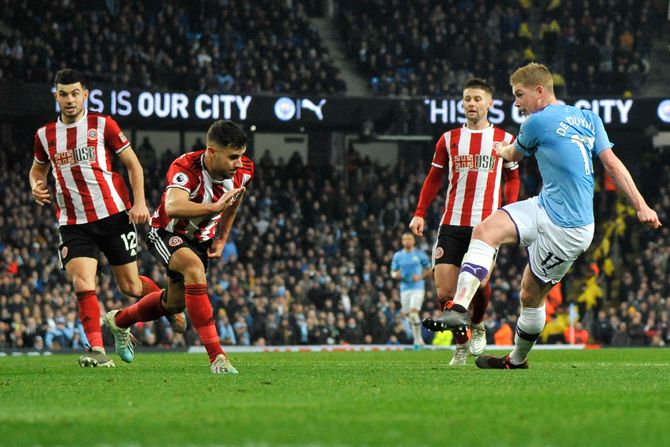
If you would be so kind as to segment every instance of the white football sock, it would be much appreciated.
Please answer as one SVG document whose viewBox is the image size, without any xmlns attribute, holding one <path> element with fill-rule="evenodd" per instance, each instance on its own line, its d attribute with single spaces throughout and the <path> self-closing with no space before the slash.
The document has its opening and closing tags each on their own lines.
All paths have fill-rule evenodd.
<svg viewBox="0 0 670 447">
<path fill-rule="evenodd" d="M 420 318 L 418 314 L 413 312 L 408 315 L 411 329 L 412 331 L 414 344 L 424 344 L 421 333 L 421 323 Z"/>
<path fill-rule="evenodd" d="M 464 256 L 458 278 L 454 303 L 462 306 L 467 310 L 473 298 L 483 279 L 487 276 L 492 264 L 495 253 L 495 249 L 484 242 L 476 239 L 472 239 L 467 252 Z"/>
<path fill-rule="evenodd" d="M 525 361 L 530 351 L 539 337 L 544 327 L 546 319 L 546 308 L 544 304 L 542 307 L 536 308 L 522 307 L 521 313 L 517 322 L 515 338 L 515 346 L 510 356 L 511 363 L 519 365 Z"/>
</svg>

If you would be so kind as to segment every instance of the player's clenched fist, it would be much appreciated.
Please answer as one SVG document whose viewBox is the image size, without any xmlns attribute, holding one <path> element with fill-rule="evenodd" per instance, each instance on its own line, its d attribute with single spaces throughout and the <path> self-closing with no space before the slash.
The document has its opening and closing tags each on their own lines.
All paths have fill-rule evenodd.
<svg viewBox="0 0 670 447">
<path fill-rule="evenodd" d="M 661 227 L 662 225 L 659 218 L 658 219 L 657 213 L 652 209 L 648 207 L 638 212 L 637 215 L 640 222 L 651 228 L 655 229 Z"/>
<path fill-rule="evenodd" d="M 409 225 L 409 227 L 412 233 L 416 236 L 422 237 L 423 236 L 424 224 L 424 218 L 416 216 L 414 217 L 413 217 Z"/>
<path fill-rule="evenodd" d="M 145 224 L 149 222 L 150 216 L 149 211 L 146 205 L 139 203 L 135 203 L 129 212 L 129 219 L 131 223 L 136 224 Z"/>
<path fill-rule="evenodd" d="M 39 205 L 43 206 L 50 203 L 50 194 L 45 184 L 42 180 L 37 180 L 34 185 L 32 189 L 32 194 L 34 199 Z"/>
</svg>

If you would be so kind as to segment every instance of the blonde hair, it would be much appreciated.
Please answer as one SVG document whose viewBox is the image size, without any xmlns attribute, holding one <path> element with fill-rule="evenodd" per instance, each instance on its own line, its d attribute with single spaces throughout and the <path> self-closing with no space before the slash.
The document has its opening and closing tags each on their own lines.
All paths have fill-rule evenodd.
<svg viewBox="0 0 670 447">
<path fill-rule="evenodd" d="M 534 87 L 541 84 L 546 90 L 552 93 L 554 92 L 554 84 L 552 75 L 548 68 L 544 65 L 532 62 L 525 66 L 521 67 L 514 71 L 510 77 L 510 85 L 521 84 L 526 87 Z"/>
</svg>

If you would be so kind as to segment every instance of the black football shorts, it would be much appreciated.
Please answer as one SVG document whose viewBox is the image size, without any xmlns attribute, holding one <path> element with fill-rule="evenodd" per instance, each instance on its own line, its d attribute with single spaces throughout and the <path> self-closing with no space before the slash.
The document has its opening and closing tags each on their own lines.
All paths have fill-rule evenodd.
<svg viewBox="0 0 670 447">
<path fill-rule="evenodd" d="M 90 223 L 60 226 L 59 231 L 60 235 L 59 256 L 61 268 L 65 267 L 70 260 L 80 257 L 99 259 L 100 251 L 104 253 L 110 265 L 115 266 L 128 264 L 136 260 L 139 249 L 135 225 L 129 222 L 129 214 L 125 211 Z"/>
<path fill-rule="evenodd" d="M 206 272 L 208 267 L 208 260 L 207 251 L 211 243 L 201 243 L 195 242 L 187 238 L 168 231 L 161 228 L 156 228 L 152 227 L 149 232 L 148 237 L 148 247 L 153 256 L 166 268 L 168 277 L 175 282 L 183 282 L 184 279 L 182 274 L 169 268 L 169 262 L 173 254 L 178 250 L 182 248 L 187 248 L 194 252 L 201 260 Z"/>
</svg>

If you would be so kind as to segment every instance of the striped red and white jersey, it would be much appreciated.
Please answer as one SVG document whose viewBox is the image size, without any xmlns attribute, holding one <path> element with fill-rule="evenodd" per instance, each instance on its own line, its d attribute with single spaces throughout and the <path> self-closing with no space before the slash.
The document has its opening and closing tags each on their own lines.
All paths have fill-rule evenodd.
<svg viewBox="0 0 670 447">
<path fill-rule="evenodd" d="M 51 163 L 56 189 L 56 215 L 59 225 L 72 225 L 93 222 L 127 210 L 130 206 L 129 193 L 122 176 L 112 170 L 112 157 L 124 151 L 130 144 L 115 121 L 111 117 L 85 111 L 84 116 L 73 124 L 64 124 L 59 117 L 36 131 L 34 143 L 34 160 L 40 164 Z"/>
<path fill-rule="evenodd" d="M 221 213 L 211 216 L 206 216 L 194 218 L 169 218 L 165 210 L 165 202 L 167 190 L 171 188 L 179 188 L 189 192 L 189 200 L 196 203 L 213 203 L 217 201 L 228 191 L 248 184 L 254 176 L 254 165 L 252 160 L 245 156 L 242 157 L 243 168 L 238 168 L 233 178 L 219 181 L 211 178 L 204 165 L 205 150 L 184 153 L 172 163 L 167 173 L 167 185 L 160 204 L 153 214 L 151 221 L 152 227 L 160 228 L 198 242 L 204 242 L 215 238 L 218 226 L 221 219 Z"/>
<path fill-rule="evenodd" d="M 516 170 L 519 165 L 515 162 L 507 162 L 497 155 L 501 145 L 509 144 L 514 141 L 514 137 L 503 130 L 492 126 L 482 130 L 471 130 L 464 126 L 444 133 L 437 144 L 432 163 L 433 167 L 448 172 L 448 182 L 444 213 L 441 221 L 441 225 L 475 226 L 501 206 L 502 185 L 502 169 Z"/>
</svg>

